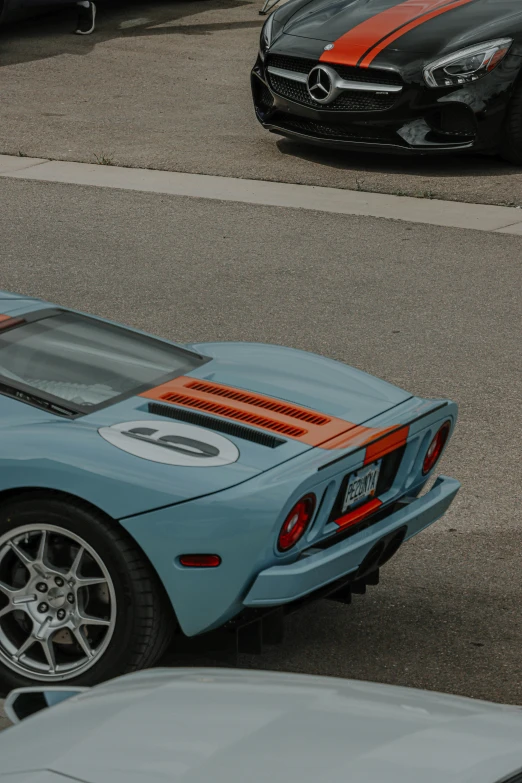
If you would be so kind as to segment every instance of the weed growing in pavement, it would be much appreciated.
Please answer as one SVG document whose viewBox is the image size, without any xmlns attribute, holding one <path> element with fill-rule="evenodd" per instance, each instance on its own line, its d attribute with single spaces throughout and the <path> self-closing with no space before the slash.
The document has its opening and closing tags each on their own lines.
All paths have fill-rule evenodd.
<svg viewBox="0 0 522 783">
<path fill-rule="evenodd" d="M 111 166 L 115 165 L 113 159 L 113 158 L 108 155 L 102 153 L 101 155 L 94 154 L 94 156 L 98 165 Z"/>
</svg>

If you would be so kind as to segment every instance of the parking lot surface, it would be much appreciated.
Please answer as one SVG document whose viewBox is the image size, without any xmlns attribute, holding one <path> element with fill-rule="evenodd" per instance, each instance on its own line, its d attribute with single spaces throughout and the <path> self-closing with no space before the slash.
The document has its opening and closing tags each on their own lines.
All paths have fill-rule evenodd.
<svg viewBox="0 0 522 783">
<path fill-rule="evenodd" d="M 262 0 L 150 0 L 100 0 L 97 33 L 84 38 L 71 35 L 75 22 L 75 10 L 63 10 L 32 20 L 6 26 L 0 33 L 2 100 L 0 106 L 0 153 L 93 162 L 309 184 L 480 203 L 522 206 L 522 171 L 494 158 L 454 156 L 443 158 L 411 158 L 329 151 L 284 140 L 261 129 L 255 119 L 250 97 L 249 72 L 256 55 L 262 18 L 258 13 Z"/>
<path fill-rule="evenodd" d="M 450 396 L 460 404 L 460 422 L 440 471 L 461 480 L 463 487 L 447 517 L 405 546 L 383 571 L 381 584 L 354 600 L 351 608 L 324 600 L 290 617 L 285 643 L 254 657 L 239 656 L 239 665 L 368 679 L 456 693 L 503 702 L 522 703 L 522 682 L 519 676 L 522 630 L 520 622 L 522 529 L 519 500 L 520 410 L 521 237 L 379 219 L 61 184 L 2 180 L 0 288 L 22 292 L 109 317 L 178 341 L 237 340 L 282 343 L 339 359 L 426 397 Z M 233 665 L 236 661 L 208 656 L 176 656 L 172 651 L 164 662 Z"/>
<path fill-rule="evenodd" d="M 520 506 L 520 350 L 522 237 L 323 211 L 44 182 L 0 179 L 0 289 L 14 290 L 115 319 L 177 341 L 240 340 L 285 344 L 337 358 L 425 397 L 452 397 L 460 404 L 460 422 L 440 469 L 464 485 L 447 517 L 403 547 L 383 571 L 381 583 L 348 607 L 324 600 L 289 617 L 285 643 L 255 656 L 233 657 L 209 651 L 170 650 L 164 664 L 236 665 L 366 679 L 443 691 L 506 703 L 522 703 L 520 671 L 522 582 L 522 532 Z M 93 37 L 74 37 L 75 10 L 62 10 L 0 29 L 0 153 L 311 185 L 465 202 L 522 207 L 522 172 L 492 157 L 408 158 L 333 152 L 290 142 L 262 130 L 254 118 L 249 89 L 249 71 L 255 57 L 261 23 L 260 0 L 99 0 L 99 25 Z M 7 724 L 0 705 L 0 730 Z"/>
</svg>

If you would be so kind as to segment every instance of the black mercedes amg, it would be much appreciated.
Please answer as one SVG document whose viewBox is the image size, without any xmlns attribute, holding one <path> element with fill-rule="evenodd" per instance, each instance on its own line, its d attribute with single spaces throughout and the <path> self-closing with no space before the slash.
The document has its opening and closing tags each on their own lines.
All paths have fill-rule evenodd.
<svg viewBox="0 0 522 783">
<path fill-rule="evenodd" d="M 522 165 L 522 0 L 290 0 L 269 16 L 262 29 L 259 54 L 250 79 L 257 118 L 265 128 L 278 134 L 337 147 L 423 153 L 468 150 L 499 153 L 513 163 Z"/>
</svg>

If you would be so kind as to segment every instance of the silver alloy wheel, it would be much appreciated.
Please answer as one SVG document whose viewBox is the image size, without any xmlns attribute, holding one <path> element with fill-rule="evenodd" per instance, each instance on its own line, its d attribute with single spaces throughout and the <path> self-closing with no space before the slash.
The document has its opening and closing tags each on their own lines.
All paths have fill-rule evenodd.
<svg viewBox="0 0 522 783">
<path fill-rule="evenodd" d="M 62 681 L 81 675 L 99 661 L 112 639 L 116 621 L 116 597 L 112 579 L 102 559 L 88 543 L 67 529 L 42 523 L 20 527 L 0 537 L 0 662 L 24 677 L 37 680 Z"/>
</svg>

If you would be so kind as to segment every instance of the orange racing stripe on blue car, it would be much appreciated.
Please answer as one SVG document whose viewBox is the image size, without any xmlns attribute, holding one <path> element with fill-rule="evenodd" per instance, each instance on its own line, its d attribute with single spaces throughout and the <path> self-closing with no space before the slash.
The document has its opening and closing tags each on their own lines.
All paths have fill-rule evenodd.
<svg viewBox="0 0 522 783">
<path fill-rule="evenodd" d="M 365 448 L 367 460 L 375 461 L 405 443 L 410 427 L 397 425 L 384 428 L 372 428 L 332 416 L 283 400 L 247 390 L 189 376 L 180 376 L 140 394 L 144 398 L 195 410 L 255 427 L 310 445 L 326 449 Z"/>
</svg>

